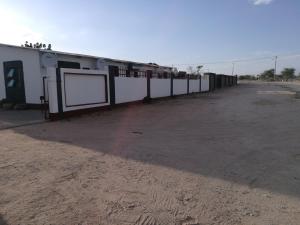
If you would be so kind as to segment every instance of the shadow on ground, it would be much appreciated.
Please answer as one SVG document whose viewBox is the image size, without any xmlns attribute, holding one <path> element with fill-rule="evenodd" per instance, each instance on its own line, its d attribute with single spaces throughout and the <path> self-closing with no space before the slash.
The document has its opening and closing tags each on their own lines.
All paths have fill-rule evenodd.
<svg viewBox="0 0 300 225">
<path fill-rule="evenodd" d="M 267 84 L 242 84 L 237 87 L 223 90 L 204 96 L 192 97 L 188 101 L 184 98 L 177 98 L 148 105 L 119 108 L 115 110 L 68 120 L 38 125 L 33 127 L 19 128 L 14 131 L 30 136 L 35 139 L 66 144 L 70 146 L 82 147 L 99 153 L 112 155 L 128 159 L 175 169 L 209 177 L 213 177 L 248 186 L 252 188 L 260 188 L 274 192 L 300 197 L 300 132 L 299 119 L 300 103 L 289 96 L 273 95 L 258 95 L 257 92 L 263 90 L 282 90 L 279 86 Z M 269 104 L 260 104 L 256 102 L 266 102 Z"/>
<path fill-rule="evenodd" d="M 44 117 L 43 113 L 39 110 L 9 110 L 1 109 L 0 107 L 0 130 L 12 128 L 22 126 L 45 122 L 44 121 Z"/>
<path fill-rule="evenodd" d="M 9 225 L 7 223 L 2 216 L 1 214 L 0 216 L 0 225 Z"/>
</svg>

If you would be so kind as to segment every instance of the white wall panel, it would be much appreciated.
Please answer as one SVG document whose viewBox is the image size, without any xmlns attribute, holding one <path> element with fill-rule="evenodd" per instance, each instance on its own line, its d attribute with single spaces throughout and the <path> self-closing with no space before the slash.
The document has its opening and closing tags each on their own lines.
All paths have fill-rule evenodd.
<svg viewBox="0 0 300 225">
<path fill-rule="evenodd" d="M 153 78 L 150 80 L 151 84 L 151 98 L 165 97 L 170 96 L 171 86 L 171 79 L 161 79 Z"/>
<path fill-rule="evenodd" d="M 136 101 L 144 99 L 147 95 L 147 80 L 146 78 L 142 78 L 122 77 L 115 77 L 115 90 L 116 104 L 121 103 Z"/>
<path fill-rule="evenodd" d="M 190 80 L 189 83 L 189 93 L 198 93 L 200 89 L 200 80 Z"/>
<path fill-rule="evenodd" d="M 174 79 L 173 82 L 173 93 L 174 95 L 187 94 L 187 79 Z"/>
<path fill-rule="evenodd" d="M 201 77 L 201 92 L 204 92 L 209 91 L 209 78 L 205 78 Z"/>
<path fill-rule="evenodd" d="M 56 68 L 54 67 L 47 67 L 46 70 L 45 74 L 47 75 L 47 81 L 46 86 L 47 84 L 46 90 L 48 90 L 49 111 L 51 113 L 58 113 L 58 104 L 57 87 Z"/>
<path fill-rule="evenodd" d="M 64 76 L 65 92 L 65 96 L 66 106 L 68 107 L 76 105 L 91 104 L 102 103 L 106 102 L 106 95 L 105 76 L 95 75 L 79 74 L 75 74 L 77 75 L 65 73 Z"/>
</svg>

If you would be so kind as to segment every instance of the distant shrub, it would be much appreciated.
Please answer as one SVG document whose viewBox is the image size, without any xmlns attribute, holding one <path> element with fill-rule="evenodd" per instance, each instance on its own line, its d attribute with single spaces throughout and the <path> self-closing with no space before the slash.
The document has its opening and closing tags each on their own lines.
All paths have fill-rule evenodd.
<svg viewBox="0 0 300 225">
<path fill-rule="evenodd" d="M 240 77 L 239 75 L 239 80 L 257 80 L 257 78 L 255 76 L 251 75 L 241 75 Z"/>
</svg>

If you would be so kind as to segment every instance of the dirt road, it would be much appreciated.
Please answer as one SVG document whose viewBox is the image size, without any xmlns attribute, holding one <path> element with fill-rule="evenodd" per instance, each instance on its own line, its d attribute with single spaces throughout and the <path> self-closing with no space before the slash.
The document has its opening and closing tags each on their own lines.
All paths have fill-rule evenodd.
<svg viewBox="0 0 300 225">
<path fill-rule="evenodd" d="M 184 97 L 162 101 L 147 105 L 133 106 L 68 120 L 0 131 L 0 224 L 51 224 L 63 225 L 126 224 L 145 225 L 254 224 L 279 225 L 300 224 L 300 100 L 296 98 L 288 87 L 282 87 L 278 84 L 262 84 L 250 83 L 200 96 Z"/>
</svg>

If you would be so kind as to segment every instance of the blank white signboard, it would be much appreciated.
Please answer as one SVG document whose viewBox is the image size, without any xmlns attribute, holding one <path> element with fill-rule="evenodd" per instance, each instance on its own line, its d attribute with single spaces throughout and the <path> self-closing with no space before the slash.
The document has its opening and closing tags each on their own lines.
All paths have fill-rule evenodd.
<svg viewBox="0 0 300 225">
<path fill-rule="evenodd" d="M 100 75 L 76 74 L 71 74 L 65 73 L 64 81 L 65 93 L 65 101 L 66 107 L 76 106 L 83 105 L 89 105 L 103 103 L 107 101 L 106 96 L 106 87 L 105 76 Z"/>
</svg>

